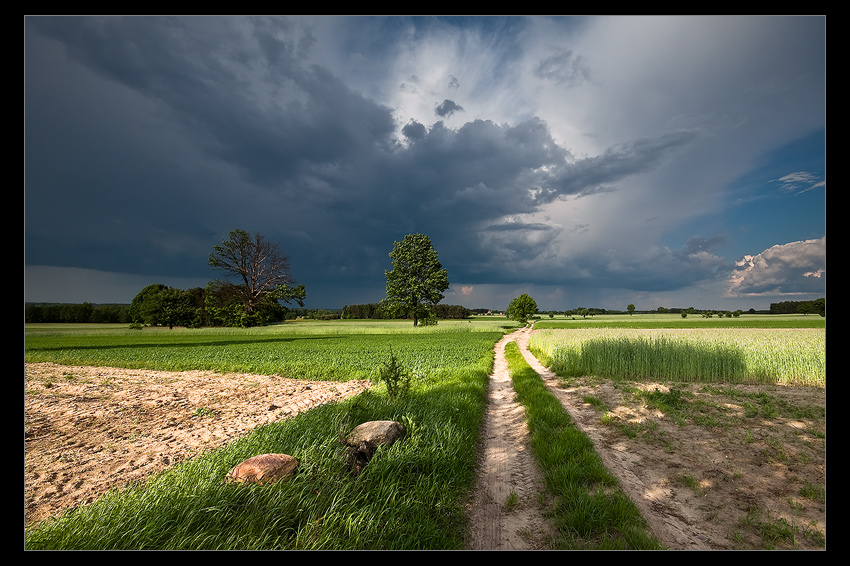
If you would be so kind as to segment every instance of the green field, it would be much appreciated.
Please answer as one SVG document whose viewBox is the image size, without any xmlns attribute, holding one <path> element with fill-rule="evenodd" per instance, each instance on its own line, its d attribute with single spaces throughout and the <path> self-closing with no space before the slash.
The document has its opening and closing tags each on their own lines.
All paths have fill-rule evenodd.
<svg viewBox="0 0 850 566">
<path fill-rule="evenodd" d="M 295 418 L 258 428 L 250 436 L 176 466 L 140 486 L 114 493 L 52 521 L 25 529 L 27 549 L 462 549 L 466 518 L 463 503 L 474 483 L 478 435 L 487 403 L 487 380 L 493 364 L 493 344 L 504 334 L 505 321 L 482 323 L 442 323 L 437 326 L 413 328 L 411 324 L 338 321 L 334 323 L 292 323 L 255 329 L 149 330 L 138 331 L 94 326 L 63 327 L 34 325 L 26 329 L 25 361 L 44 361 L 171 370 L 198 368 L 319 379 L 370 378 L 391 353 L 403 362 L 415 379 L 407 396 L 391 402 L 381 386 L 343 402 L 323 405 Z M 367 420 L 399 420 L 406 429 L 405 439 L 371 460 L 366 472 L 355 477 L 346 470 L 338 442 L 340 434 Z M 256 488 L 228 485 L 222 481 L 230 467 L 251 456 L 268 452 L 285 452 L 299 459 L 299 473 L 292 481 Z"/>
<path fill-rule="evenodd" d="M 532 337 L 529 348 L 541 362 L 563 377 L 589 375 L 610 378 L 668 380 L 695 382 L 769 383 L 824 387 L 826 378 L 825 345 L 825 330 L 806 328 L 783 329 L 735 328 L 700 328 L 628 329 L 613 328 L 543 330 Z"/>
<path fill-rule="evenodd" d="M 249 372 L 305 379 L 342 380 L 375 378 L 377 368 L 394 354 L 416 378 L 409 394 L 392 402 L 381 385 L 347 401 L 321 406 L 296 418 L 267 425 L 225 447 L 177 465 L 143 485 L 129 487 L 24 532 L 27 549 L 463 549 L 466 520 L 464 504 L 474 484 L 477 442 L 487 405 L 487 383 L 493 361 L 493 344 L 517 325 L 500 317 L 479 317 L 471 321 L 442 321 L 436 326 L 414 328 L 409 321 L 303 321 L 250 329 L 175 329 L 149 328 L 139 331 L 113 325 L 25 325 L 25 361 L 170 370 L 202 369 L 223 372 Z M 406 428 L 405 440 L 378 454 L 363 474 L 353 478 L 340 462 L 338 439 L 340 432 L 367 420 L 398 419 Z M 797 336 L 826 333 L 821 317 L 743 317 L 737 319 L 684 319 L 689 324 L 700 324 L 698 342 L 705 344 L 748 331 L 731 323 L 761 325 L 760 334 Z M 263 452 L 286 452 L 301 461 L 295 480 L 258 488 L 227 485 L 221 480 L 233 464 Z M 571 325 L 572 330 L 547 330 L 539 336 L 623 331 L 632 342 L 645 324 L 661 327 L 684 320 L 670 315 L 621 315 L 582 320 L 544 319 L 537 325 Z M 675 339 L 660 344 L 680 354 L 671 364 L 684 363 L 680 352 L 694 352 L 693 342 L 684 351 Z M 822 342 L 814 340 L 806 357 L 826 358 Z M 730 349 L 753 349 L 740 340 L 717 350 L 728 357 Z M 799 348 L 802 342 L 791 340 L 783 348 Z M 636 330 L 616 329 L 630 323 Z M 593 324 L 596 331 L 580 328 Z"/>
</svg>

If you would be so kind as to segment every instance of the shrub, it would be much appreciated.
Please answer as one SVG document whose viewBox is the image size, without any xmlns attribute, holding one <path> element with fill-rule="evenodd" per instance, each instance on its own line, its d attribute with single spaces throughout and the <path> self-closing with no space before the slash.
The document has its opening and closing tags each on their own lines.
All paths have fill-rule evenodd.
<svg viewBox="0 0 850 566">
<path fill-rule="evenodd" d="M 389 362 L 383 362 L 378 374 L 378 381 L 385 384 L 390 400 L 393 401 L 404 395 L 409 389 L 411 381 L 411 375 L 396 358 L 391 349 Z"/>
</svg>

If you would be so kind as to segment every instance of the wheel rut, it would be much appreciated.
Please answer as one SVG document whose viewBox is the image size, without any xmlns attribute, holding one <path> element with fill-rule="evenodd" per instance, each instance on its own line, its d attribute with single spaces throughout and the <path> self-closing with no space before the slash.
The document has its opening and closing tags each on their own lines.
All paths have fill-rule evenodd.
<svg viewBox="0 0 850 566">
<path fill-rule="evenodd" d="M 537 463 L 530 449 L 524 409 L 516 400 L 505 353 L 505 346 L 512 341 L 519 343 L 532 329 L 528 327 L 504 336 L 495 346 L 494 368 L 489 381 L 489 401 L 479 453 L 479 473 L 476 487 L 470 507 L 470 535 L 467 548 L 471 550 L 518 550 L 547 549 L 552 529 L 545 517 L 545 500 L 542 479 Z"/>
</svg>

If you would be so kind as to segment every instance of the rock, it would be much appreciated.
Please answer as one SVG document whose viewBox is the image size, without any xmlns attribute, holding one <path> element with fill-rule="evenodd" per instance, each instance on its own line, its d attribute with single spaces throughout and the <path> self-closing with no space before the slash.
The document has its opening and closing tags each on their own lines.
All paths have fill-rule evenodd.
<svg viewBox="0 0 850 566">
<path fill-rule="evenodd" d="M 404 428 L 400 423 L 393 421 L 369 421 L 354 428 L 345 439 L 345 443 L 348 448 L 348 460 L 349 468 L 356 473 L 360 473 L 380 446 L 389 447 L 404 434 Z"/>
<path fill-rule="evenodd" d="M 226 478 L 229 483 L 252 483 L 257 484 L 272 483 L 282 479 L 287 479 L 293 475 L 298 464 L 298 460 L 288 454 L 262 454 L 248 459 L 237 465 L 229 471 Z"/>
</svg>

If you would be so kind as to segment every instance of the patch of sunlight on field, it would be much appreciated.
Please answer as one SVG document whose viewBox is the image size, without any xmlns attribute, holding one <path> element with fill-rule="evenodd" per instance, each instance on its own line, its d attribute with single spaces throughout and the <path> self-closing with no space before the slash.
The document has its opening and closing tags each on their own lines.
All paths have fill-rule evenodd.
<svg viewBox="0 0 850 566">
<path fill-rule="evenodd" d="M 646 379 L 671 379 L 687 381 L 720 381 L 793 384 L 825 387 L 825 329 L 749 329 L 711 328 L 663 329 L 577 328 L 569 330 L 542 330 L 531 337 L 530 349 L 552 370 L 563 376 L 597 375 L 611 378 Z"/>
</svg>

